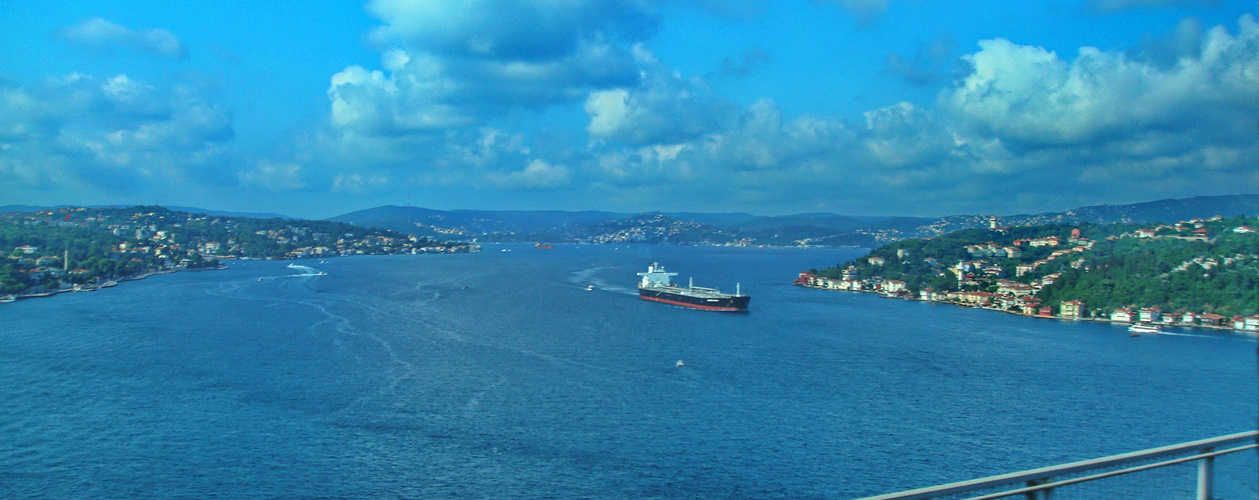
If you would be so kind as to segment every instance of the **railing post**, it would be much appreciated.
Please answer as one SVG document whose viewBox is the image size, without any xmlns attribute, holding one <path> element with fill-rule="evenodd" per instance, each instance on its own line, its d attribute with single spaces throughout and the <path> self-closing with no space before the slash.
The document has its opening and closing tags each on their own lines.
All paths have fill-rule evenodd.
<svg viewBox="0 0 1259 500">
<path fill-rule="evenodd" d="M 1046 488 L 1025 493 L 1026 500 L 1051 500 L 1052 488 Z M 1026 483 L 1028 487 L 1033 487 L 1052 482 L 1052 478 L 1044 478 L 1037 480 L 1031 480 Z"/>
<path fill-rule="evenodd" d="M 1213 468 L 1214 457 L 1207 457 L 1199 461 L 1198 474 L 1197 500 L 1212 500 L 1213 490 Z M 1199 453 L 1209 453 L 1213 451 L 1213 448 L 1203 448 Z"/>
</svg>

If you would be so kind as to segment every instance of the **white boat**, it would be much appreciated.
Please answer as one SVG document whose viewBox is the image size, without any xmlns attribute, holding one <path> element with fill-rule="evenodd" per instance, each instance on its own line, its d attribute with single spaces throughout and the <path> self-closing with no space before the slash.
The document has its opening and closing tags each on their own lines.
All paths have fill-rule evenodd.
<svg viewBox="0 0 1259 500">
<path fill-rule="evenodd" d="M 17 299 L 15 295 L 3 295 L 5 296 L 0 296 L 0 303 L 2 303 L 15 302 Z"/>
<path fill-rule="evenodd" d="M 592 285 L 588 285 L 586 289 L 588 291 L 592 291 L 594 290 L 594 286 Z"/>
<path fill-rule="evenodd" d="M 683 367 L 684 365 L 682 360 L 678 360 L 675 365 L 677 367 Z"/>
<path fill-rule="evenodd" d="M 1137 333 L 1156 334 L 1160 332 L 1162 328 L 1158 325 L 1140 323 L 1131 325 L 1128 329 L 1130 332 Z"/>
</svg>

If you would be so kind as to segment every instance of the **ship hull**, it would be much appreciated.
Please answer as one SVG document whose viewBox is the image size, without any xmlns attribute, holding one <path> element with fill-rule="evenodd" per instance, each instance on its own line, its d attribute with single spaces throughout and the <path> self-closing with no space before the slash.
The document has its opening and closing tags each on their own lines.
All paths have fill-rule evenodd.
<svg viewBox="0 0 1259 500">
<path fill-rule="evenodd" d="M 692 308 L 704 310 L 734 312 L 747 311 L 751 296 L 741 295 L 727 295 L 719 297 L 708 297 L 687 295 L 670 291 L 646 288 L 640 288 L 640 298 L 645 300 Z"/>
</svg>

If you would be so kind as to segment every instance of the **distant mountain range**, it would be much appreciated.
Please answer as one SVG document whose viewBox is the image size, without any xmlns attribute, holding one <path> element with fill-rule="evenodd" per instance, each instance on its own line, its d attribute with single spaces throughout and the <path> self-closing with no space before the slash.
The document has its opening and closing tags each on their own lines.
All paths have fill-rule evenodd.
<svg viewBox="0 0 1259 500">
<path fill-rule="evenodd" d="M 241 217 L 261 219 L 295 219 L 291 217 L 272 213 L 257 213 L 225 211 L 173 206 L 164 206 L 164 208 L 174 211 L 196 214 L 202 214 L 214 216 L 233 217 Z M 14 205 L 0 206 L 0 214 L 7 213 L 34 213 L 40 211 L 72 207 L 68 205 L 48 206 Z M 98 206 L 89 206 L 84 208 L 127 208 L 127 205 L 100 205 Z"/>
<path fill-rule="evenodd" d="M 992 215 L 956 215 L 937 218 L 848 216 L 829 213 L 812 213 L 783 216 L 759 216 L 743 213 L 715 213 L 657 212 L 638 214 L 607 212 L 443 210 L 395 206 L 383 206 L 334 217 L 329 220 L 431 237 L 488 242 L 613 243 L 871 246 L 904 239 L 936 236 L 962 229 L 988 226 Z M 1259 213 L 1259 195 L 1225 195 L 1163 200 L 1127 205 L 1104 205 L 1083 207 L 1061 212 L 999 216 L 997 223 L 1004 226 L 1023 226 L 1056 223 L 1076 224 L 1086 222 L 1101 224 L 1169 222 L 1221 215 L 1254 215 Z"/>
<path fill-rule="evenodd" d="M 327 220 L 447 240 L 490 242 L 607 243 L 643 243 L 795 246 L 800 245 L 873 247 L 905 239 L 937 236 L 958 230 L 988 226 L 992 215 L 955 215 L 936 218 L 851 216 L 829 213 L 809 213 L 781 216 L 760 216 L 744 213 L 649 212 L 636 214 L 598 211 L 527 211 L 437 210 L 416 207 L 382 206 L 334 217 Z M 1214 216 L 1255 215 L 1259 212 L 1259 195 L 1249 194 L 1161 200 L 1127 205 L 1097 205 L 1056 212 L 999 216 L 997 223 L 1004 226 L 1026 226 L 1056 223 L 1075 224 L 1087 222 L 1100 224 L 1170 222 Z M 269 213 L 244 213 L 169 206 L 172 210 L 210 215 L 269 219 L 290 217 Z M 58 207 L 0 206 L 0 212 L 33 212 Z"/>
</svg>

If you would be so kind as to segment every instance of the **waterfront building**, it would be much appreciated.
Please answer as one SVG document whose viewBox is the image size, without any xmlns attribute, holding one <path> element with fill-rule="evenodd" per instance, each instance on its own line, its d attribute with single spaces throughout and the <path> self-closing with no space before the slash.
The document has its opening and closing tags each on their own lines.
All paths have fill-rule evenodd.
<svg viewBox="0 0 1259 500">
<path fill-rule="evenodd" d="M 1082 318 L 1085 310 L 1083 302 L 1076 300 L 1071 300 L 1060 303 L 1060 316 L 1067 318 Z"/>
</svg>

